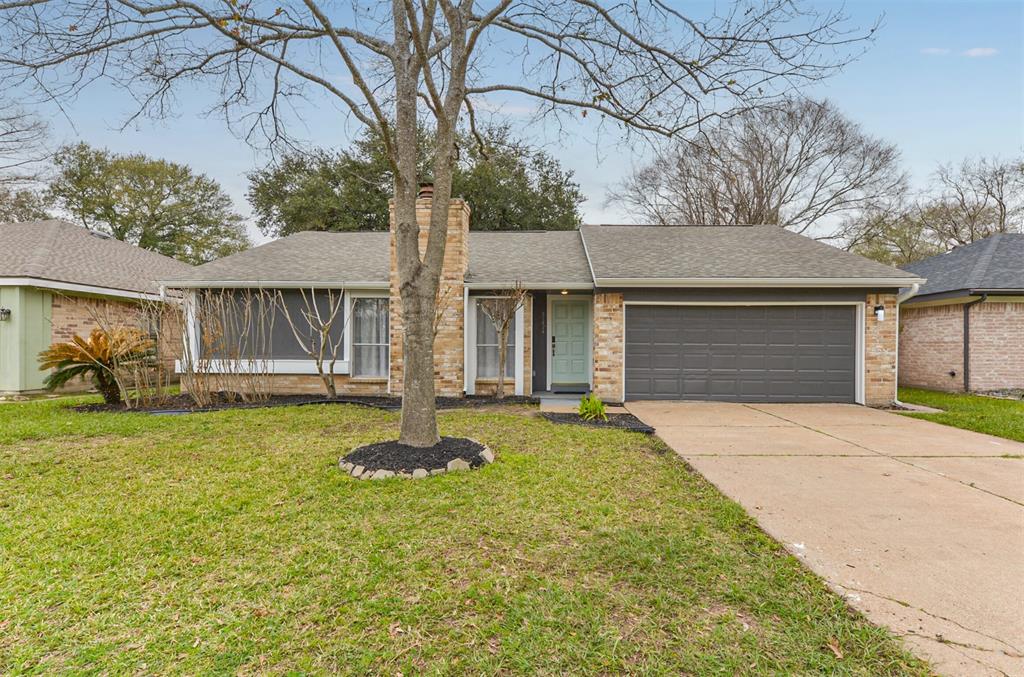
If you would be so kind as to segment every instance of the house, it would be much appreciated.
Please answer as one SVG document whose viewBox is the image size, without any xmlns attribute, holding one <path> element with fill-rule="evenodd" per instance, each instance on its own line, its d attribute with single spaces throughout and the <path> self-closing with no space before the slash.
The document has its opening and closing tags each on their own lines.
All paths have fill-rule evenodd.
<svg viewBox="0 0 1024 677">
<path fill-rule="evenodd" d="M 152 280 L 186 274 L 191 266 L 67 222 L 52 220 L 33 222 L 0 224 L 0 394 L 40 392 L 46 374 L 38 369 L 37 354 L 54 342 L 70 340 L 74 334 L 87 336 L 96 324 L 96 313 L 132 321 L 141 301 L 161 301 L 160 291 Z M 81 390 L 91 387 L 87 382 L 76 383 Z"/>
<path fill-rule="evenodd" d="M 922 281 L 916 276 L 773 226 L 678 227 L 597 225 L 566 232 L 470 232 L 470 205 L 453 199 L 450 210 L 435 355 L 437 393 L 447 396 L 492 393 L 497 375 L 497 350 L 507 349 L 507 379 L 516 394 L 592 390 L 604 400 L 653 399 L 888 403 L 896 397 L 896 308 L 898 289 Z M 199 289 L 276 289 L 294 301 L 300 289 L 344 289 L 348 320 L 335 379 L 339 393 L 370 395 L 402 393 L 403 374 L 401 313 L 392 233 L 379 232 L 303 232 L 192 269 L 163 283 L 183 291 L 194 305 Z M 319 392 L 322 387 L 312 363 L 286 337 L 275 343 L 264 364 L 273 375 L 275 392 Z M 495 332 L 477 302 L 517 283 L 530 290 L 505 347 L 498 346 Z M 429 191 L 416 201 L 422 247 L 425 243 L 431 205 Z M 247 368 L 229 360 L 206 359 L 203 369 L 229 375 Z M 192 324 L 189 339 L 195 352 L 202 328 Z"/>
<path fill-rule="evenodd" d="M 929 280 L 917 293 L 900 305 L 900 345 L 899 378 L 901 385 L 951 391 L 987 391 L 1024 388 L 1024 234 L 1002 233 L 909 265 L 905 269 Z"/>
</svg>

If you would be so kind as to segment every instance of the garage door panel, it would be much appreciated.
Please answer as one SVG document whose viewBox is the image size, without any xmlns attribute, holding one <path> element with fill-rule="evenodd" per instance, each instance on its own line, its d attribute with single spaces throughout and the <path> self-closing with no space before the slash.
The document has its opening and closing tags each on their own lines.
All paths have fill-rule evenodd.
<svg viewBox="0 0 1024 677">
<path fill-rule="evenodd" d="M 626 312 L 626 390 L 628 398 L 703 399 L 726 401 L 855 401 L 855 308 L 846 306 L 632 306 Z"/>
</svg>

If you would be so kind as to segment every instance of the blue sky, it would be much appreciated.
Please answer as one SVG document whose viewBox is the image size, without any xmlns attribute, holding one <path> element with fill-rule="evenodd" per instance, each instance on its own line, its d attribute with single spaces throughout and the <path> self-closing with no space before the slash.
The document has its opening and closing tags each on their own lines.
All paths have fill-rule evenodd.
<svg viewBox="0 0 1024 677">
<path fill-rule="evenodd" d="M 967 156 L 1020 154 L 1024 149 L 1024 3 L 1012 0 L 993 2 L 960 2 L 936 0 L 850 1 L 844 7 L 855 25 L 868 26 L 882 15 L 883 24 L 868 52 L 832 78 L 807 90 L 809 95 L 830 98 L 850 117 L 871 133 L 899 145 L 906 169 L 920 186 L 939 163 L 956 162 Z M 51 119 L 57 142 L 82 140 L 120 152 L 140 152 L 188 164 L 220 181 L 242 212 L 247 214 L 245 173 L 267 160 L 227 131 L 221 119 L 200 115 L 209 96 L 205 90 L 181 92 L 178 116 L 160 121 L 144 120 L 123 131 L 119 128 L 129 111 L 130 100 L 104 86 L 88 90 L 69 109 L 70 121 L 54 114 Z M 629 221 L 628 216 L 604 205 L 605 191 L 643 157 L 620 147 L 604 152 L 598 151 L 584 128 L 557 135 L 544 130 L 534 136 L 575 173 L 588 199 L 583 208 L 587 222 Z M 326 146 L 343 144 L 351 129 L 340 115 L 325 105 L 304 113 L 309 137 Z M 838 7 L 837 3 L 816 3 L 824 9 Z"/>
</svg>

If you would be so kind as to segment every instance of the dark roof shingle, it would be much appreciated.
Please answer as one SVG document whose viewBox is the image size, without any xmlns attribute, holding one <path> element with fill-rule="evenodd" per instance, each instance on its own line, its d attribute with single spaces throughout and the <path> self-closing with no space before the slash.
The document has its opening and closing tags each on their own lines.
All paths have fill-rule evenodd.
<svg viewBox="0 0 1024 677">
<path fill-rule="evenodd" d="M 614 280 L 743 279 L 906 279 L 911 282 L 917 276 L 775 226 L 667 226 L 645 225 L 589 225 L 580 229 L 599 286 L 614 286 Z"/>
<path fill-rule="evenodd" d="M 0 278 L 29 278 L 132 292 L 155 293 L 159 291 L 156 281 L 168 277 L 184 275 L 192 269 L 190 265 L 109 237 L 64 221 L 50 220 L 30 222 L 0 224 Z"/>
<path fill-rule="evenodd" d="M 975 242 L 906 266 L 907 270 L 927 278 L 927 283 L 922 285 L 915 298 L 919 299 L 926 295 L 953 291 L 977 289 L 994 291 L 999 290 L 1024 290 L 1024 234 L 1012 233 L 1000 233 Z"/>
<path fill-rule="evenodd" d="M 484 283 L 509 284 L 518 281 L 526 285 L 592 284 L 592 278 L 579 231 L 528 231 L 506 232 L 489 231 L 471 232 L 469 240 L 469 269 L 465 280 L 470 283 Z"/>
</svg>

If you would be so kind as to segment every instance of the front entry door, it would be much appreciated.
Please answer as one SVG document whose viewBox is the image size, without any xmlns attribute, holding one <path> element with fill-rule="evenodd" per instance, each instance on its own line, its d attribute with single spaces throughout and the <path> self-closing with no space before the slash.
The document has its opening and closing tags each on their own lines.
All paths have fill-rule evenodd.
<svg viewBox="0 0 1024 677">
<path fill-rule="evenodd" d="M 589 386 L 589 361 L 588 357 L 590 302 L 586 299 L 553 299 L 551 310 L 551 387 L 553 391 L 586 391 Z"/>
</svg>

